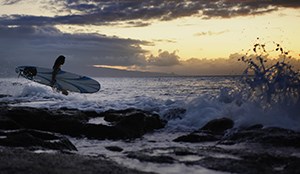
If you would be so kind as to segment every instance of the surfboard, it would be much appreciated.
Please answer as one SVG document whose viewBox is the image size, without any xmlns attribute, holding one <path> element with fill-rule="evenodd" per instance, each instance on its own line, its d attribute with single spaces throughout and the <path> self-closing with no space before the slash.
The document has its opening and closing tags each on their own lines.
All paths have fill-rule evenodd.
<svg viewBox="0 0 300 174">
<path fill-rule="evenodd" d="M 71 92 L 86 93 L 94 93 L 100 90 L 101 86 L 97 81 L 89 77 L 79 75 L 61 70 L 57 73 L 56 78 L 56 82 L 53 86 L 59 90 L 66 90 Z M 33 66 L 18 66 L 15 70 L 18 75 L 30 80 L 44 85 L 51 86 L 50 84 L 52 79 L 52 69 Z"/>
</svg>

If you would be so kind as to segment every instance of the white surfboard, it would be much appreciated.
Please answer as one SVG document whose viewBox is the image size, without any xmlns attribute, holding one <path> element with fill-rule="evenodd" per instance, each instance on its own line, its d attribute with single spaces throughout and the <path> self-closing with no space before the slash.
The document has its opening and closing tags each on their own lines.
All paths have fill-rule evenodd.
<svg viewBox="0 0 300 174">
<path fill-rule="evenodd" d="M 75 74 L 60 70 L 57 74 L 56 77 L 56 83 L 53 85 L 59 90 L 65 90 L 73 92 L 84 93 L 94 93 L 100 90 L 101 87 L 99 83 L 95 80 L 89 77 Z M 16 68 L 16 73 L 25 78 L 44 85 L 51 86 L 50 84 L 52 79 L 52 69 L 39 67 L 31 66 L 20 66 Z"/>
</svg>

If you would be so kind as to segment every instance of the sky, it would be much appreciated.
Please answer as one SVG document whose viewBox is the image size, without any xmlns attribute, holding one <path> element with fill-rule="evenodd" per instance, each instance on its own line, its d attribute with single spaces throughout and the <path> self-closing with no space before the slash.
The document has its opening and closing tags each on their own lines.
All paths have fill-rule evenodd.
<svg viewBox="0 0 300 174">
<path fill-rule="evenodd" d="M 0 0 L 0 76 L 5 76 L 13 72 L 15 67 L 19 65 L 32 65 L 46 67 L 52 67 L 55 60 L 59 55 L 63 55 L 67 58 L 63 69 L 74 72 L 95 76 L 102 76 L 100 69 L 107 68 L 132 71 L 169 73 L 181 75 L 234 75 L 242 73 L 246 65 L 236 60 L 245 54 L 258 42 L 265 45 L 270 53 L 269 57 L 276 58 L 274 51 L 278 42 L 286 50 L 293 59 L 296 68 L 300 68 L 300 14 L 300 1 L 295 0 L 149 0 L 17 0 Z M 115 71 L 110 71 L 112 76 Z"/>
</svg>

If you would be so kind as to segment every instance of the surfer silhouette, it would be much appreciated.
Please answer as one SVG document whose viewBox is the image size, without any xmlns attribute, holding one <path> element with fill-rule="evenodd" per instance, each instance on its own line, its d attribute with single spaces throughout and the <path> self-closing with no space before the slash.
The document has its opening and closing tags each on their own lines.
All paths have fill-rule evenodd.
<svg viewBox="0 0 300 174">
<path fill-rule="evenodd" d="M 64 63 L 65 61 L 65 57 L 62 55 L 60 55 L 56 60 L 53 66 L 52 77 L 51 84 L 49 84 L 53 87 L 55 86 L 56 80 L 56 76 L 61 69 L 61 67 Z M 59 90 L 63 93 L 61 94 L 68 95 L 68 92 L 64 89 L 58 88 L 58 90 Z"/>
</svg>

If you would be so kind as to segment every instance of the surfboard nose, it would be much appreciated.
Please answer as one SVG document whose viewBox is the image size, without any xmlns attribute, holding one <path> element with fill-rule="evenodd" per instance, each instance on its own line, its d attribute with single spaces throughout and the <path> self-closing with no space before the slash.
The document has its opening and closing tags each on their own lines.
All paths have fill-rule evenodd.
<svg viewBox="0 0 300 174">
<path fill-rule="evenodd" d="M 16 67 L 15 70 L 16 73 L 20 73 L 20 67 Z"/>
</svg>

